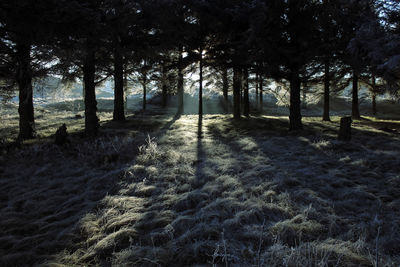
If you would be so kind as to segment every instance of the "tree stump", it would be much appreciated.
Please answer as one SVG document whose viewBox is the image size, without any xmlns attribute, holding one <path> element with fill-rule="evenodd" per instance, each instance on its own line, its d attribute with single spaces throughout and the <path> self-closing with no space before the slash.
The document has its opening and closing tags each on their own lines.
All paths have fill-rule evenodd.
<svg viewBox="0 0 400 267">
<path fill-rule="evenodd" d="M 351 130 L 352 118 L 350 117 L 342 117 L 340 121 L 340 128 L 338 136 L 338 139 L 344 141 L 350 141 L 351 139 Z"/>
<path fill-rule="evenodd" d="M 63 124 L 62 126 L 57 129 L 55 136 L 55 144 L 60 146 L 65 144 L 69 142 L 68 137 L 67 129 L 66 124 Z"/>
</svg>

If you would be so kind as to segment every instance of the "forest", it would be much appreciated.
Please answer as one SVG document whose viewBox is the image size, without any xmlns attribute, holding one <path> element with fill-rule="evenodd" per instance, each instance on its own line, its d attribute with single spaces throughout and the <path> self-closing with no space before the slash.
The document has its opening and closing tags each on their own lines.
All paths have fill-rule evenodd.
<svg viewBox="0 0 400 267">
<path fill-rule="evenodd" d="M 0 266 L 382 266 L 400 266 L 400 2 L 385 0 L 48 0 L 0 0 Z"/>
</svg>

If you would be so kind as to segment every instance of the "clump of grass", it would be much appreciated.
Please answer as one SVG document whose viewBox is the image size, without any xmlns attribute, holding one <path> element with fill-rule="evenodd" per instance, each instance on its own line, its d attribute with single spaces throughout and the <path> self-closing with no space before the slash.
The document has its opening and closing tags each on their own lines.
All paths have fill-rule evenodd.
<svg viewBox="0 0 400 267">
<path fill-rule="evenodd" d="M 137 161 L 143 164 L 145 164 L 155 160 L 156 159 L 160 156 L 160 151 L 158 148 L 157 141 L 156 143 L 155 138 L 151 138 L 149 134 L 146 139 L 144 144 L 138 147 L 139 153 L 140 153 L 137 159 Z"/>
</svg>

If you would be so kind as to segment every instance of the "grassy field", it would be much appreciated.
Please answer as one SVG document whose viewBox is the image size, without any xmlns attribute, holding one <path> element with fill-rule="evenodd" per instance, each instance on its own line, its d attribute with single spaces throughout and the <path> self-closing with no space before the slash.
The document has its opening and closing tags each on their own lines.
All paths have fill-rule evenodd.
<svg viewBox="0 0 400 267">
<path fill-rule="evenodd" d="M 82 134 L 83 122 L 81 110 L 54 107 L 36 109 L 38 138 L 17 149 L 8 143 L 16 137 L 18 122 L 14 107 L 3 108 L 0 130 L 3 144 L 0 159 L 0 266 L 42 265 L 47 266 L 359 266 L 400 266 L 400 122 L 395 120 L 388 121 L 369 117 L 354 122 L 352 142 L 336 141 L 340 117 L 333 117 L 333 122 L 324 123 L 317 117 L 304 117 L 304 132 L 289 133 L 287 116 L 254 116 L 235 123 L 229 115 L 205 115 L 201 121 L 195 114 L 176 117 L 157 110 L 130 116 L 126 123 L 111 122 L 112 114 L 106 110 L 99 113 L 102 129 L 99 138 L 88 140 Z M 71 142 L 65 147 L 54 146 L 52 134 L 63 123 L 67 124 Z"/>
</svg>

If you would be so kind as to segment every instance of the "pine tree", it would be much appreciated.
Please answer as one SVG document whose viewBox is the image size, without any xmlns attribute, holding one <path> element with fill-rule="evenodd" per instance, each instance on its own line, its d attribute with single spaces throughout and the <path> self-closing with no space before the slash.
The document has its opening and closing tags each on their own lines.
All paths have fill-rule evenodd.
<svg viewBox="0 0 400 267">
<path fill-rule="evenodd" d="M 97 104 L 95 91 L 96 85 L 108 78 L 105 70 L 110 61 L 108 51 L 105 47 L 103 36 L 106 36 L 105 17 L 104 11 L 99 1 L 91 0 L 83 1 L 64 1 L 60 15 L 62 23 L 58 30 L 58 37 L 59 41 L 55 49 L 60 62 L 57 66 L 58 70 L 65 78 L 74 80 L 81 77 L 83 81 L 85 112 L 85 133 L 89 136 L 97 136 L 99 127 L 99 120 L 97 116 Z"/>
<path fill-rule="evenodd" d="M 46 70 L 45 63 L 52 59 L 46 46 L 51 43 L 54 27 L 57 23 L 56 10 L 56 2 L 49 0 L 34 1 L 22 0 L 0 2 L 0 24 L 1 50 L 2 58 L 7 58 L 6 65 L 2 67 L 2 75 L 6 81 L 8 90 L 16 83 L 19 93 L 19 134 L 18 139 L 22 140 L 34 138 L 36 133 L 35 128 L 32 79 L 36 76 L 45 74 Z M 42 63 L 33 67 L 32 60 L 34 59 Z M 15 83 L 9 81 L 14 79 L 10 76 L 15 76 Z M 15 67 L 9 64 L 15 65 Z"/>
</svg>

